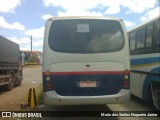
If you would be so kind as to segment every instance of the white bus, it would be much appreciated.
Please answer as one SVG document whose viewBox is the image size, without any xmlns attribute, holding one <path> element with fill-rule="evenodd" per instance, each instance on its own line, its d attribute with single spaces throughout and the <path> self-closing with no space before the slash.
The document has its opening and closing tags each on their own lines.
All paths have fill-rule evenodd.
<svg viewBox="0 0 160 120">
<path fill-rule="evenodd" d="M 92 104 L 97 104 L 118 103 L 126 101 L 130 98 L 130 74 L 129 76 L 130 70 L 129 49 L 127 35 L 123 21 L 120 19 L 100 17 L 54 17 L 47 20 L 45 28 L 44 42 L 43 53 L 43 83 L 44 103 L 47 105 L 69 105 Z"/>
<path fill-rule="evenodd" d="M 151 20 L 129 31 L 128 32 L 130 48 L 131 60 L 131 86 L 131 93 L 136 96 L 146 101 L 153 102 L 154 106 L 159 110 L 160 110 L 160 17 L 158 17 L 156 18 Z"/>
</svg>

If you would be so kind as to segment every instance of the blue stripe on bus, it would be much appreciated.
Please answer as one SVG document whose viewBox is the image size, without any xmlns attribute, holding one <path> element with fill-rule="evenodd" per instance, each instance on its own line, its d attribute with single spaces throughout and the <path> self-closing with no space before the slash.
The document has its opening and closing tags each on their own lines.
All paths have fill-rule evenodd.
<svg viewBox="0 0 160 120">
<path fill-rule="evenodd" d="M 142 99 L 147 100 L 145 101 L 149 101 L 148 99 L 149 95 L 148 97 L 149 93 L 149 90 L 151 90 L 150 86 L 152 82 L 155 82 L 153 81 L 157 82 L 159 81 L 160 83 L 160 67 L 159 63 L 160 61 L 160 57 L 152 57 L 148 58 L 143 58 L 131 59 L 131 67 L 138 66 L 142 66 L 140 67 L 145 66 L 150 64 L 151 65 L 155 64 L 153 63 L 158 63 L 156 68 L 152 69 L 152 70 L 147 72 L 143 71 L 138 71 L 137 69 L 137 72 L 134 68 L 133 72 L 144 74 L 146 74 L 146 78 L 144 79 L 144 83 L 142 87 Z"/>
<path fill-rule="evenodd" d="M 131 59 L 131 66 L 139 65 L 144 64 L 148 64 L 153 63 L 160 62 L 160 57 L 153 57 L 151 58 L 143 58 L 135 59 Z"/>
</svg>

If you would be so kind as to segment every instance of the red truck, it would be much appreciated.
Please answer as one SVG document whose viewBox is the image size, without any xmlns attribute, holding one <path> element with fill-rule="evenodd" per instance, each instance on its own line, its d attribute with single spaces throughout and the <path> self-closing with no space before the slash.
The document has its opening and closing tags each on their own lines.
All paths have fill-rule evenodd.
<svg viewBox="0 0 160 120">
<path fill-rule="evenodd" d="M 19 49 L 19 45 L 16 43 L 15 43 L 0 35 L 0 87 L 2 87 L 2 86 L 7 90 L 13 90 L 11 89 L 15 86 L 20 86 L 22 82 L 23 78 L 23 76 L 22 69 L 23 71 L 22 65 L 21 54 Z"/>
</svg>

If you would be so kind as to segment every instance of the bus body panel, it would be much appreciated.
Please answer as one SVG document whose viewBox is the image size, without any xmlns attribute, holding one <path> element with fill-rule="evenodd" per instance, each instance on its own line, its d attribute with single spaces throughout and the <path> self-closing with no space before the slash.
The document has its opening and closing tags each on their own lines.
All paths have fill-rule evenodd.
<svg viewBox="0 0 160 120">
<path fill-rule="evenodd" d="M 52 64 L 51 65 L 51 72 L 71 72 L 75 71 L 76 72 L 91 71 L 123 71 L 125 70 L 124 63 L 112 62 L 91 62 L 93 61 L 89 62 L 90 61 L 86 62 L 63 62 Z"/>
<path fill-rule="evenodd" d="M 108 104 L 121 103 L 130 99 L 130 91 L 126 90 L 123 90 L 123 89 L 117 94 L 111 95 L 95 96 L 62 96 L 58 95 L 55 91 L 50 91 L 43 94 L 44 98 L 44 104 L 49 105 L 84 105 L 85 103 L 85 105 L 89 104 L 87 105 L 96 104 L 106 104 L 106 103 Z"/>
<path fill-rule="evenodd" d="M 160 53 L 152 53 L 150 54 L 141 54 L 141 56 L 139 55 L 132 55 L 131 58 L 131 67 L 132 71 L 130 76 L 131 82 L 131 93 L 136 96 L 142 99 L 147 100 L 148 98 L 148 94 L 147 92 L 152 82 L 157 81 L 157 82 L 159 81 L 160 61 Z M 138 88 L 136 89 L 135 90 L 135 85 Z"/>
</svg>

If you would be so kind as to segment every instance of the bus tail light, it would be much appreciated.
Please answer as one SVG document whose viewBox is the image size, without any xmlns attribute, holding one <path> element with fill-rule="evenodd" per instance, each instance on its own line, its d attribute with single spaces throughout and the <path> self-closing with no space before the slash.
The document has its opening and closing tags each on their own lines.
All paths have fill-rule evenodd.
<svg viewBox="0 0 160 120">
<path fill-rule="evenodd" d="M 51 80 L 50 76 L 50 74 L 51 76 L 50 71 L 48 71 L 48 70 L 44 72 L 45 78 L 46 81 L 50 81 Z"/>
<path fill-rule="evenodd" d="M 48 82 L 47 84 L 46 82 L 46 86 L 47 90 L 51 90 L 53 87 L 52 83 Z"/>
<path fill-rule="evenodd" d="M 124 79 L 127 80 L 129 79 L 129 76 L 128 75 L 124 75 Z"/>
<path fill-rule="evenodd" d="M 125 71 L 125 74 L 129 74 L 130 72 L 127 68 Z"/>
<path fill-rule="evenodd" d="M 50 76 L 47 76 L 46 79 L 46 81 L 50 81 Z"/>
<path fill-rule="evenodd" d="M 46 76 L 47 75 L 50 75 L 50 70 L 49 72 L 48 70 L 44 72 Z"/>
<path fill-rule="evenodd" d="M 129 81 L 124 81 L 122 85 L 122 86 L 124 89 L 128 89 L 129 87 Z"/>
</svg>

